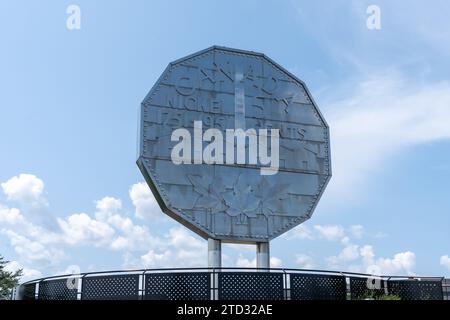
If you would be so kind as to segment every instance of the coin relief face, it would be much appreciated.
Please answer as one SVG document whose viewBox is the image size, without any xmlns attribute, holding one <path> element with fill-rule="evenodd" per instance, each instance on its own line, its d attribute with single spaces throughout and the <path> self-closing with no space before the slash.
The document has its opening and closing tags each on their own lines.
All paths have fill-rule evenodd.
<svg viewBox="0 0 450 320">
<path fill-rule="evenodd" d="M 164 212 L 203 237 L 232 242 L 244 242 L 251 243 L 268 241 L 310 218 L 331 176 L 329 140 L 329 129 L 304 83 L 262 54 L 220 47 L 212 47 L 174 62 L 169 65 L 142 103 L 139 167 Z"/>
</svg>

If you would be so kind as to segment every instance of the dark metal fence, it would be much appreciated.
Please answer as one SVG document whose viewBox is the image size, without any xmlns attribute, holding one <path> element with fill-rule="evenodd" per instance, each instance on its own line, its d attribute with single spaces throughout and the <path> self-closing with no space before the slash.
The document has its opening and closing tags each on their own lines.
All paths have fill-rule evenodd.
<svg viewBox="0 0 450 320">
<path fill-rule="evenodd" d="M 444 300 L 450 300 L 450 279 L 444 279 L 443 282 L 443 290 Z"/>
<path fill-rule="evenodd" d="M 316 270 L 231 268 L 209 269 L 194 268 L 194 269 L 181 268 L 177 269 L 166 269 L 115 271 L 49 277 L 27 282 L 15 289 L 14 299 L 37 300 L 109 300 L 120 299 L 141 300 L 145 299 L 156 300 L 343 300 L 378 299 L 388 295 L 394 295 L 403 300 L 442 300 L 449 294 L 443 278 L 433 277 L 412 277 L 384 276 Z"/>
</svg>

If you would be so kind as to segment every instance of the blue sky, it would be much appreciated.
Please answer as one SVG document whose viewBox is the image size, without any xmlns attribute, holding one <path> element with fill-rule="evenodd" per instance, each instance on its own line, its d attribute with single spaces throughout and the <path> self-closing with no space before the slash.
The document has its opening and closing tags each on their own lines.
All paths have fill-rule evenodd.
<svg viewBox="0 0 450 320">
<path fill-rule="evenodd" d="M 263 52 L 305 81 L 331 127 L 333 177 L 311 220 L 272 242 L 273 266 L 328 268 L 352 271 L 374 271 L 399 274 L 450 275 L 450 186 L 450 58 L 450 4 L 446 1 L 314 1 L 58 1 L 2 1 L 0 5 L 0 150 L 0 253 L 12 261 L 10 268 L 24 267 L 29 278 L 63 272 L 75 264 L 83 271 L 160 266 L 202 266 L 206 264 L 206 242 L 162 215 L 145 185 L 136 165 L 137 116 L 140 103 L 169 62 L 214 44 Z M 225 266 L 245 266 L 254 264 L 254 247 L 225 246 Z M 366 28 L 367 8 L 372 3 L 381 8 L 381 31 Z M 68 30 L 66 9 L 72 3 L 81 8 L 81 30 Z"/>
</svg>

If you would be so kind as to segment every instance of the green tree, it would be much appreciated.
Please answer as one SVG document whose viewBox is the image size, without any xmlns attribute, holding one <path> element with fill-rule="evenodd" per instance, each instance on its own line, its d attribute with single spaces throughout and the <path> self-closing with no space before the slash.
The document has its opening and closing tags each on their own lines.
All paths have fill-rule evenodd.
<svg viewBox="0 0 450 320">
<path fill-rule="evenodd" d="M 22 276 L 22 269 L 20 269 L 14 272 L 6 271 L 5 268 L 9 261 L 6 261 L 2 255 L 0 255 L 0 299 L 3 298 L 9 298 L 12 288 L 13 288 L 18 285 L 20 277 Z"/>
</svg>

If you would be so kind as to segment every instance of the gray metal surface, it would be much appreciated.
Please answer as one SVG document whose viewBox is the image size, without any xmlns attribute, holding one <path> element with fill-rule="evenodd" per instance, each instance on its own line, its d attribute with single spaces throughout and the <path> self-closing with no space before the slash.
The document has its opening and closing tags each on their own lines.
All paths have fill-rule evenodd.
<svg viewBox="0 0 450 320">
<path fill-rule="evenodd" d="M 257 268 L 267 269 L 270 268 L 270 247 L 269 242 L 258 242 L 256 245 L 256 258 Z"/>
<path fill-rule="evenodd" d="M 222 259 L 221 241 L 210 238 L 208 240 L 208 267 L 211 268 L 219 268 L 222 266 L 221 261 Z"/>
<path fill-rule="evenodd" d="M 140 155 L 137 163 L 163 211 L 170 216 L 205 238 L 219 239 L 228 242 L 252 243 L 269 241 L 310 218 L 331 176 L 329 140 L 329 128 L 304 83 L 263 54 L 214 46 L 174 62 L 168 66 L 142 103 L 141 112 Z M 172 131 L 178 128 L 187 128 L 192 134 L 194 121 L 203 121 L 204 130 L 214 127 L 223 131 L 237 128 L 280 129 L 279 153 L 280 157 L 279 173 L 272 175 L 260 175 L 260 166 L 247 163 L 243 164 L 185 164 L 175 165 L 171 160 L 171 151 L 176 143 L 171 141 Z"/>
</svg>

